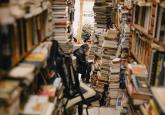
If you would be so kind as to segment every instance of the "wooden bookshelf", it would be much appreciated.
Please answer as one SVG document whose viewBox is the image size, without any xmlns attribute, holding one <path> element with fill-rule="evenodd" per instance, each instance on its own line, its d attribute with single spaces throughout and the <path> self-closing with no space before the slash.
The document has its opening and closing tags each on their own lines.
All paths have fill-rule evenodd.
<svg viewBox="0 0 165 115">
<path fill-rule="evenodd" d="M 14 56 L 9 57 L 13 62 L 13 57 L 15 58 L 17 53 L 19 52 L 19 57 L 18 61 L 14 61 L 8 69 L 2 66 L 0 70 L 1 88 L 2 91 L 3 83 L 6 80 L 19 82 L 18 87 L 21 90 L 17 97 L 16 101 L 22 101 L 18 103 L 13 102 L 9 104 L 7 102 L 11 99 L 1 98 L 4 102 L 1 105 L 0 111 L 6 111 L 5 114 L 16 114 L 14 113 L 8 113 L 8 110 L 14 112 L 20 113 L 26 103 L 30 99 L 28 98 L 34 94 L 36 96 L 41 97 L 45 94 L 38 94 L 40 89 L 40 85 L 53 85 L 56 79 L 57 85 L 61 87 L 61 89 L 54 85 L 60 91 L 56 91 L 52 94 L 58 94 L 51 98 L 48 93 L 46 96 L 50 99 L 48 99 L 46 108 L 44 115 L 51 115 L 55 113 L 62 113 L 63 106 L 65 102 L 64 98 L 62 81 L 57 79 L 57 78 L 53 79 L 52 83 L 43 83 L 38 80 L 42 81 L 42 77 L 46 78 L 49 73 L 47 66 L 47 61 L 49 57 L 50 50 L 52 41 L 47 40 L 52 38 L 53 32 L 53 28 L 50 29 L 48 23 L 50 23 L 50 26 L 53 26 L 52 22 L 52 14 L 51 10 L 53 1 L 49 0 L 33 0 L 25 2 L 27 0 L 13 1 L 12 0 L 1 4 L 0 2 L 0 10 L 3 15 L 0 16 L 0 37 L 4 39 L 0 41 L 3 46 L 3 42 L 5 42 L 5 39 L 10 39 L 6 42 L 10 42 L 8 44 L 13 45 L 10 49 L 9 53 L 13 51 L 15 52 L 11 54 Z M 7 60 L 3 54 L 0 53 L 1 59 Z M 57 0 L 57 2 L 67 2 L 70 0 L 64 1 Z M 16 95 L 15 90 L 10 95 Z M 14 46 L 19 46 L 19 50 L 17 52 L 17 47 Z M 10 18 L 13 20 L 11 24 Z M 27 113 L 23 110 L 23 114 Z M 9 12 L 2 12 L 5 10 Z M 2 48 L 7 49 L 7 47 L 3 47 Z M 43 69 L 46 73 L 42 72 Z M 26 50 L 25 47 L 29 47 Z M 9 85 L 10 88 L 10 84 L 5 85 L 5 86 Z M 10 23 L 7 22 L 9 19 Z M 46 75 L 41 76 L 45 73 Z M 12 1 L 14 3 L 9 3 Z M 50 33 L 48 36 L 48 31 Z M 16 108 L 19 110 L 14 110 Z M 3 94 L 6 95 L 6 92 Z M 67 5 L 66 3 L 66 7 L 68 7 Z M 70 22 L 69 24 L 66 26 L 69 26 Z M 29 71 L 27 72 L 27 68 Z M 16 36 L 13 35 L 16 34 Z M 72 2 L 74 1 L 69 1 Z M 3 50 L 6 51 L 8 50 Z M 57 76 L 52 76 L 55 77 Z M 39 103 L 34 103 L 37 104 Z"/>
</svg>

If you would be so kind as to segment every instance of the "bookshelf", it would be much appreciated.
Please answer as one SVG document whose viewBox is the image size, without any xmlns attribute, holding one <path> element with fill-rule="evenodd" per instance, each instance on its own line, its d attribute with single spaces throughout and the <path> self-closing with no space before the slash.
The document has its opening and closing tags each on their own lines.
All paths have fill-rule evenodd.
<svg viewBox="0 0 165 115">
<path fill-rule="evenodd" d="M 148 26 L 150 22 L 150 19 L 149 21 L 151 7 L 149 6 L 143 6 L 135 5 L 134 8 L 134 18 L 133 23 L 138 25 L 142 27 L 143 29 L 144 27 L 143 31 L 148 32 Z"/>
<path fill-rule="evenodd" d="M 163 5 L 161 3 L 157 5 L 157 12 L 156 17 L 157 17 L 156 21 L 155 34 L 155 40 L 163 44 L 164 44 L 164 32 L 165 34 L 164 30 L 165 25 L 164 27 L 165 24 L 164 19 L 165 14 L 164 11 L 165 13 Z"/>
<path fill-rule="evenodd" d="M 141 104 L 140 104 L 138 109 L 142 115 L 148 115 L 146 114 L 157 115 L 163 115 L 164 113 L 163 109 L 164 103 L 163 105 L 164 100 L 161 100 L 160 96 L 163 96 L 164 82 L 164 78 L 165 72 L 164 74 L 165 62 L 165 55 L 164 34 L 164 18 L 165 20 L 164 14 L 165 10 L 164 6 L 165 2 L 163 1 L 149 0 L 151 1 L 143 0 L 133 1 L 133 21 L 131 27 L 132 34 L 131 45 L 131 51 L 130 51 L 133 57 L 138 64 L 136 65 L 143 64 L 146 66 L 148 73 L 148 78 L 147 84 L 149 84 L 149 88 L 151 92 L 152 96 Z M 134 88 L 135 84 L 127 77 L 126 80 L 128 96 L 129 94 L 133 99 L 131 100 L 134 100 L 133 96 L 130 95 L 131 89 L 131 87 L 133 92 L 134 90 L 135 89 L 130 86 L 129 88 L 130 83 Z M 134 108 L 135 112 L 138 108 Z M 135 106 L 135 104 L 132 105 Z"/>
<path fill-rule="evenodd" d="M 1 39 L 1 50 L 2 50 L 0 55 L 1 59 L 0 59 L 2 64 L 0 68 L 2 69 L 0 70 L 8 70 L 12 68 L 12 67 L 16 65 L 26 56 L 40 43 L 46 39 L 46 29 L 45 31 L 47 20 L 47 7 L 41 3 L 40 4 L 40 5 L 34 8 L 31 5 L 31 7 L 28 5 L 23 8 L 20 7 L 19 4 L 15 5 L 8 5 L 10 4 L 5 5 L 0 8 L 2 13 L 1 16 L 1 37 L 5 39 Z M 10 60 L 9 63 L 4 63 L 7 61 L 5 60 Z M 5 52 L 6 52 L 7 50 L 8 54 L 2 53 Z M 16 12 L 13 12 L 13 10 L 16 10 Z"/>
<path fill-rule="evenodd" d="M 153 50 L 158 50 L 156 51 L 164 52 L 164 42 L 163 44 L 164 37 L 164 33 L 163 29 L 159 29 L 164 27 L 164 23 L 162 20 L 164 13 L 163 15 L 164 10 L 163 5 L 165 3 L 152 0 L 154 1 L 135 1 L 133 7 L 133 11 L 134 13 L 132 27 L 131 27 L 133 35 L 131 44 L 132 44 L 131 48 L 131 52 L 133 56 L 139 63 L 144 64 L 145 64 L 150 74 L 152 71 L 151 67 L 153 63 L 152 54 L 153 56 Z"/>
<path fill-rule="evenodd" d="M 32 1 L 22 0 L 17 1 L 13 0 L 8 1 L 0 1 L 0 13 L 1 11 L 0 20 L 0 64 L 0 101 L 2 102 L 0 105 L 0 113 L 3 114 L 15 115 L 22 114 L 45 114 L 43 115 L 61 114 L 65 111 L 63 106 L 66 101 L 66 99 L 62 97 L 64 96 L 63 91 L 64 88 L 61 79 L 52 71 L 48 64 L 50 54 L 50 50 L 52 45 L 53 31 L 54 30 L 53 26 L 53 17 L 52 10 L 53 2 L 57 1 L 59 0 L 30 0 Z M 74 1 L 72 0 L 67 0 L 65 6 L 73 9 L 65 13 L 68 14 L 68 21 L 73 20 L 70 13 L 73 13 Z M 67 26 L 69 30 L 71 27 L 70 22 Z M 66 31 L 66 32 L 67 36 L 73 34 Z"/>
</svg>

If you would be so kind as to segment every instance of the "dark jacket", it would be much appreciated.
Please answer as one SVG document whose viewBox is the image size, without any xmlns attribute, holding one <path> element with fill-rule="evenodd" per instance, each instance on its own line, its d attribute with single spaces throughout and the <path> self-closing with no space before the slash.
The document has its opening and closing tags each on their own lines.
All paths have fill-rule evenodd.
<svg viewBox="0 0 165 115">
<path fill-rule="evenodd" d="M 81 47 L 77 49 L 73 52 L 74 56 L 76 56 L 77 60 L 77 71 L 82 74 L 85 74 L 86 72 L 86 67 L 88 63 L 86 59 L 86 55 L 84 50 L 83 47 Z"/>
</svg>

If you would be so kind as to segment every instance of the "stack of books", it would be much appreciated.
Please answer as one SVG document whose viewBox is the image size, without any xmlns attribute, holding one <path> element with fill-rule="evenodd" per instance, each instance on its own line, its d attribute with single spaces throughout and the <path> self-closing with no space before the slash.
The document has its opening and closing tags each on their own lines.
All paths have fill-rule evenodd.
<svg viewBox="0 0 165 115">
<path fill-rule="evenodd" d="M 113 19 L 112 20 L 113 15 L 112 17 L 113 13 L 112 6 L 112 1 L 108 2 L 107 0 L 96 0 L 94 5 L 94 9 L 93 7 L 95 14 L 95 20 L 97 24 L 96 25 L 97 28 L 107 28 L 112 21 Z"/>
<path fill-rule="evenodd" d="M 109 83 L 109 91 L 110 105 L 111 107 L 115 107 L 117 103 L 117 100 L 121 93 L 120 86 L 120 76 L 119 78 L 120 74 L 120 58 L 115 58 L 117 59 L 113 59 L 110 63 L 110 68 Z"/>
<path fill-rule="evenodd" d="M 110 107 L 92 107 L 92 108 L 89 108 L 88 112 L 89 111 L 89 113 L 90 115 L 109 115 L 109 114 L 113 114 L 113 115 L 120 115 L 121 113 L 120 110 L 117 110 L 113 108 L 110 108 Z M 83 115 L 87 115 L 86 112 L 83 113 Z M 85 111 L 85 110 L 84 111 Z"/>
<path fill-rule="evenodd" d="M 68 19 L 68 13 L 67 15 L 68 9 L 67 4 L 65 0 L 54 0 L 53 3 L 52 7 L 53 13 L 52 11 L 53 18 L 54 30 L 53 28 L 54 32 L 54 39 L 60 42 L 61 41 L 65 41 L 67 40 L 66 35 L 67 31 Z"/>
<path fill-rule="evenodd" d="M 117 61 L 116 56 L 118 45 L 117 38 L 118 40 L 118 32 L 119 31 L 110 29 L 104 35 L 104 40 L 102 46 L 102 63 L 100 67 L 101 68 L 100 72 L 101 74 L 101 78 L 108 82 L 109 88 L 108 93 L 109 102 L 110 106 L 114 106 L 116 105 L 116 101 L 119 94 L 120 93 L 119 88 L 119 81 L 120 65 L 120 60 L 118 60 Z"/>
<path fill-rule="evenodd" d="M 69 12 L 73 13 L 70 10 L 70 9 L 67 4 L 67 1 L 63 0 L 53 0 L 52 8 L 53 22 L 54 27 L 53 28 L 54 35 L 54 39 L 58 41 L 61 46 L 61 48 L 65 51 L 63 52 L 69 53 L 72 47 L 68 42 L 69 42 L 69 38 L 73 35 L 70 34 L 72 34 L 71 27 L 72 22 L 70 21 L 70 17 Z"/>
<path fill-rule="evenodd" d="M 96 43 L 92 43 L 90 47 L 89 55 L 87 56 L 88 62 L 94 62 L 95 59 L 97 55 L 97 49 L 98 51 L 97 44 Z"/>
<path fill-rule="evenodd" d="M 35 95 L 30 95 L 28 100 L 24 107 L 20 112 L 22 114 L 42 114 L 46 115 L 55 114 L 55 113 L 63 110 L 62 106 L 64 103 L 64 99 L 62 99 L 63 93 L 63 86 L 61 80 L 61 78 L 56 78 L 52 84 L 48 84 L 40 85 L 38 90 Z"/>
<path fill-rule="evenodd" d="M 62 105 L 58 104 L 58 106 L 56 103 L 63 103 L 64 100 L 62 99 L 63 95 L 63 87 L 61 79 L 55 76 L 55 72 L 47 71 L 40 71 L 42 67 L 47 68 L 46 65 L 47 60 L 51 45 L 52 45 L 51 42 L 43 42 L 41 45 L 36 48 L 19 64 L 9 72 L 9 77 L 20 81 L 26 81 L 26 86 L 22 87 L 24 92 L 22 98 L 21 98 L 23 102 L 21 102 L 21 105 L 25 103 L 26 103 L 26 104 L 24 108 L 25 109 L 21 110 L 21 114 L 42 114 L 47 115 L 47 112 L 53 112 L 54 108 L 56 111 L 61 111 Z M 2 80 L 0 87 L 2 98 L 0 95 L 0 100 L 2 99 L 3 101 L 9 105 L 9 106 L 6 106 L 9 110 L 2 109 L 0 107 L 0 111 L 4 111 L 6 113 L 12 113 L 14 108 L 17 115 L 20 110 L 19 111 L 19 107 L 20 87 L 19 82 L 17 82 L 10 80 Z M 40 82 L 40 84 L 34 83 L 37 84 L 37 88 L 34 86 L 31 91 L 26 91 L 25 88 L 29 88 L 29 85 L 33 83 L 36 75 L 41 79 L 38 80 L 40 80 L 44 79 L 44 83 Z M 48 98 L 48 102 L 47 99 L 43 104 L 41 100 L 44 98 Z M 33 101 L 33 99 L 37 99 L 39 101 L 37 102 Z M 31 92 L 35 92 L 32 94 L 37 94 L 35 95 L 31 95 Z M 16 101 L 12 101 L 12 99 L 18 100 Z M 8 101 L 5 100 L 9 97 Z M 13 106 L 9 109 L 10 105 Z M 53 76 L 54 78 L 55 79 L 51 79 Z M 28 97 L 31 96 L 29 100 Z M 48 80 L 50 78 L 51 80 L 52 81 Z M 27 104 L 26 102 L 27 100 L 28 99 L 28 100 Z M 17 110 L 16 108 L 18 108 L 18 112 Z M 57 108 L 59 109 L 55 109 L 55 108 Z"/>
<path fill-rule="evenodd" d="M 121 40 L 120 38 L 121 47 L 122 49 L 127 48 L 131 47 L 130 46 L 130 40 L 132 36 L 131 34 L 129 25 L 125 24 L 125 25 L 122 29 Z"/>
<path fill-rule="evenodd" d="M 134 106 L 135 105 L 139 105 L 150 99 L 151 95 L 151 93 L 149 87 L 148 73 L 145 65 L 141 64 L 128 64 L 127 68 L 128 70 L 128 74 L 126 82 L 127 89 L 129 94 L 133 101 Z"/>
<path fill-rule="evenodd" d="M 0 102 L 1 102 L 0 106 L 0 110 L 1 114 L 15 115 L 19 114 L 20 98 L 19 99 L 21 92 L 21 88 L 19 87 L 19 83 L 18 81 L 8 80 L 0 80 Z"/>
<path fill-rule="evenodd" d="M 118 18 L 118 25 L 120 29 L 121 27 L 120 41 L 119 39 L 120 43 L 120 47 L 121 49 L 125 48 L 129 48 L 130 46 L 130 40 L 132 36 L 130 29 L 130 24 L 131 20 L 130 15 L 131 11 L 127 9 L 125 9 L 124 10 L 123 5 L 121 5 L 121 9 L 120 10 L 122 11 L 118 12 L 118 14 L 120 18 Z"/>
</svg>

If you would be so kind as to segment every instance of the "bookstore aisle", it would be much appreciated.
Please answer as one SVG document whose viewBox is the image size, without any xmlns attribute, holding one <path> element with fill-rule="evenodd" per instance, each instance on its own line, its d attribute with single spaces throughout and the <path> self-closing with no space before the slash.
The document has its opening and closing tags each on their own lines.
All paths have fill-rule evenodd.
<svg viewBox="0 0 165 115">
<path fill-rule="evenodd" d="M 165 25 L 165 0 L 0 0 L 0 115 L 165 115 Z"/>
</svg>

